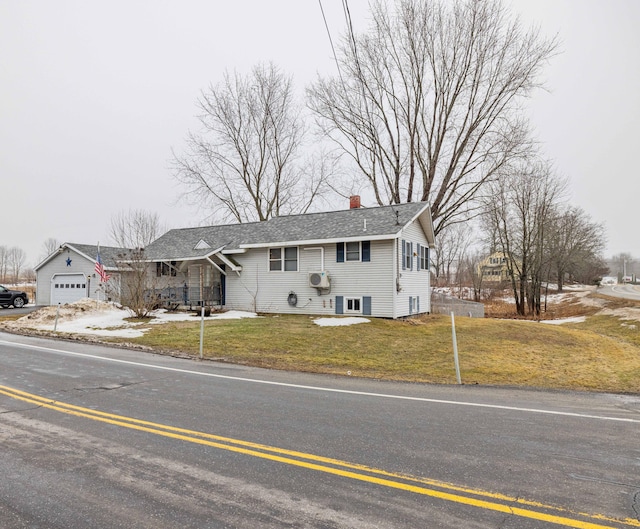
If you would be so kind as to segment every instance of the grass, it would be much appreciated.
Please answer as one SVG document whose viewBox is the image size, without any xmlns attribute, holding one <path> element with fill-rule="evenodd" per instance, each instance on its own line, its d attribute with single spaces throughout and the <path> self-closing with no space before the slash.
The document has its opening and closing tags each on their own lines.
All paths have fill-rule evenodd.
<svg viewBox="0 0 640 529">
<path fill-rule="evenodd" d="M 451 322 L 449 317 L 433 315 L 406 321 L 373 319 L 370 323 L 341 327 L 319 327 L 307 316 L 286 316 L 282 315 L 240 320 L 206 321 L 204 336 L 204 356 L 208 359 L 275 369 L 416 382 L 452 384 L 456 382 L 453 360 Z M 473 384 L 640 393 L 640 324 L 635 328 L 611 316 L 597 316 L 588 319 L 586 323 L 559 326 L 516 320 L 456 318 L 456 325 L 462 381 L 466 384 Z M 164 351 L 197 355 L 199 350 L 199 323 L 181 322 L 153 327 L 144 337 L 127 341 Z"/>
<path fill-rule="evenodd" d="M 231 320 L 206 320 L 204 336 L 204 356 L 208 359 L 274 369 L 425 383 L 456 384 L 454 368 L 450 317 L 433 315 L 404 321 L 373 319 L 368 323 L 341 327 L 322 327 L 315 324 L 310 316 L 269 315 L 258 318 Z M 570 302 L 550 307 L 547 315 L 562 317 L 589 314 L 585 323 L 550 325 L 513 318 L 513 305 L 494 303 L 488 306 L 490 313 L 507 319 L 487 318 L 481 319 L 455 318 L 462 380 L 464 384 L 473 384 L 599 391 L 640 394 L 640 321 L 625 319 L 619 316 L 595 314 L 601 309 Z M 200 319 L 190 322 L 180 322 L 155 325 L 141 338 L 109 339 L 104 341 L 138 344 L 164 353 L 197 356 L 199 352 Z M 640 303 L 600 298 L 611 309 L 640 308 Z M 0 313 L 0 320 L 13 318 Z"/>
</svg>

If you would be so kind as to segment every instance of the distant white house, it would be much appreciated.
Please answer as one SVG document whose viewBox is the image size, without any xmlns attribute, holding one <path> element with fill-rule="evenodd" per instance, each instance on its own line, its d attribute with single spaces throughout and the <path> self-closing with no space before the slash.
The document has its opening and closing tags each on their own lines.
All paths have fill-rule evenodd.
<svg viewBox="0 0 640 529">
<path fill-rule="evenodd" d="M 602 285 L 617 285 L 618 281 L 617 277 L 610 276 L 607 276 L 603 277 L 600 283 Z"/>
<path fill-rule="evenodd" d="M 408 203 L 372 208 L 351 208 L 339 211 L 277 217 L 263 222 L 225 225 L 170 230 L 144 249 L 144 261 L 148 263 L 153 281 L 153 294 L 161 302 L 173 302 L 185 305 L 206 305 L 265 313 L 311 314 L 316 315 L 345 314 L 392 318 L 430 312 L 430 250 L 435 243 L 430 209 L 427 203 Z M 38 284 L 38 303 L 53 304 L 81 293 L 97 298 L 102 292 L 95 288 L 93 247 L 67 244 L 36 268 Z M 118 257 L 124 249 L 110 248 L 108 254 L 101 248 L 104 264 L 118 280 Z M 68 268 L 65 259 L 75 251 L 84 250 L 79 254 L 85 257 L 82 267 L 75 270 L 73 258 Z M 67 282 L 65 273 L 73 275 L 75 280 Z"/>
</svg>

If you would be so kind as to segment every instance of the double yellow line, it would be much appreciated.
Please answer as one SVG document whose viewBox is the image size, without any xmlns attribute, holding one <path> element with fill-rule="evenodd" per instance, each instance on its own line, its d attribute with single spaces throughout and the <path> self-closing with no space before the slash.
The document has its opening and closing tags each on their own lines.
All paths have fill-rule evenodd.
<svg viewBox="0 0 640 529">
<path fill-rule="evenodd" d="M 0 394 L 41 407 L 67 414 L 166 437 L 216 448 L 316 471 L 444 500 L 456 503 L 577 529 L 618 529 L 628 527 L 640 528 L 640 521 L 632 519 L 618 519 L 598 514 L 578 513 L 565 509 L 519 498 L 459 486 L 436 480 L 416 477 L 311 454 L 170 426 L 104 412 L 49 399 L 13 388 L 0 385 Z"/>
</svg>

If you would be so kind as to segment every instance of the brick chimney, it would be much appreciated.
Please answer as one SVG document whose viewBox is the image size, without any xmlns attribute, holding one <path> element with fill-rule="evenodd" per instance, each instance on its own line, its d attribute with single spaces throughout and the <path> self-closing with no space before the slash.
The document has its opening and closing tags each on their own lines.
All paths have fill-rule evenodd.
<svg viewBox="0 0 640 529">
<path fill-rule="evenodd" d="M 351 196 L 350 197 L 350 209 L 356 209 L 361 207 L 360 196 L 358 195 L 353 195 Z"/>
</svg>

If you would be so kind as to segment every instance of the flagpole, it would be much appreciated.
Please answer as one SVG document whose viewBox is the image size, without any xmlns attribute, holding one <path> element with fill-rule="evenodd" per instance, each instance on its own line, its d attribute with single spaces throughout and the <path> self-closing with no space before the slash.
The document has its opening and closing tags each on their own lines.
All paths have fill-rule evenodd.
<svg viewBox="0 0 640 529">
<path fill-rule="evenodd" d="M 98 282 L 98 287 L 96 290 L 96 299 L 99 305 L 100 299 L 100 291 L 102 287 L 102 283 L 101 278 Z M 101 262 L 100 257 L 100 244 L 98 240 L 97 246 L 97 250 L 96 265 L 100 262 Z"/>
</svg>

